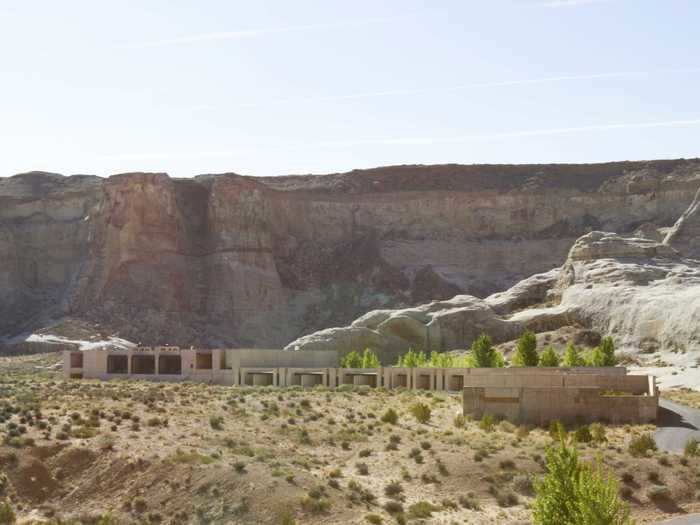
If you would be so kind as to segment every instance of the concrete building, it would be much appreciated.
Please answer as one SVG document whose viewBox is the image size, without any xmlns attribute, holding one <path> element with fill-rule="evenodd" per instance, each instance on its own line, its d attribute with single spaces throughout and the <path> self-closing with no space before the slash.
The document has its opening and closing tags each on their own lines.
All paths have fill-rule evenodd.
<svg viewBox="0 0 700 525">
<path fill-rule="evenodd" d="M 66 378 L 91 378 L 95 379 L 128 378 L 161 381 L 193 381 L 227 385 L 258 386 L 299 386 L 309 388 L 319 385 L 332 388 L 344 385 L 424 390 L 463 391 L 463 413 L 479 418 L 486 414 L 502 417 L 515 422 L 543 424 L 555 419 L 565 422 L 603 420 L 614 422 L 650 422 L 655 420 L 658 404 L 658 394 L 653 376 L 628 375 L 625 367 L 540 368 L 536 367 L 510 368 L 417 368 L 385 367 L 373 369 L 349 369 L 336 367 L 340 356 L 334 351 L 294 351 L 251 349 L 181 349 L 177 347 L 161 346 L 157 347 L 139 347 L 128 350 L 89 350 L 80 352 L 64 351 L 64 373 Z"/>
</svg>

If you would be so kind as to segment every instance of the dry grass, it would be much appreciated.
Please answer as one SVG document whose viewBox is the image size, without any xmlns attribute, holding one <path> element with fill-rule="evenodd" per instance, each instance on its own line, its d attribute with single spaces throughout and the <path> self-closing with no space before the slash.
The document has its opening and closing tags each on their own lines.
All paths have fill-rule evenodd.
<svg viewBox="0 0 700 525">
<path fill-rule="evenodd" d="M 0 434 L 8 440 L 0 448 L 0 499 L 8 497 L 19 516 L 43 514 L 88 521 L 108 512 L 116 522 L 318 524 L 415 522 L 422 519 L 427 523 L 528 523 L 533 481 L 542 474 L 545 447 L 553 443 L 547 429 L 521 428 L 497 422 L 485 426 L 474 420 L 454 418 L 462 412 L 458 395 L 361 389 L 238 388 L 187 383 L 64 381 L 44 372 L 22 373 L 21 367 L 0 375 Z M 694 510 L 696 475 L 700 459 L 653 453 L 637 459 L 629 455 L 627 447 L 632 438 L 653 430 L 648 426 L 605 426 L 606 442 L 580 445 L 583 456 L 592 459 L 597 455 L 620 479 L 625 473 L 624 492 L 641 523 L 679 507 Z M 429 421 L 420 423 L 411 410 L 419 403 L 430 408 Z M 397 414 L 389 423 L 381 421 L 389 408 Z"/>
</svg>

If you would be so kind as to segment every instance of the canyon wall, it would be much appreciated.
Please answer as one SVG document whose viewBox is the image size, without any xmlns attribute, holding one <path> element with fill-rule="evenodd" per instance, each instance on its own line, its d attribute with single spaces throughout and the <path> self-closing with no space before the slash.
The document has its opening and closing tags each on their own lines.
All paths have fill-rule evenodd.
<svg viewBox="0 0 700 525">
<path fill-rule="evenodd" d="M 344 325 L 371 309 L 405 307 L 465 293 L 481 297 L 505 289 L 530 275 L 561 266 L 574 240 L 592 229 L 663 237 L 690 204 L 700 184 L 700 160 L 680 160 L 579 165 L 459 166 L 398 166 L 319 176 L 246 177 L 234 174 L 204 175 L 189 179 L 172 179 L 165 174 L 135 173 L 102 178 L 34 172 L 0 179 L 0 334 L 6 341 L 52 325 L 57 333 L 75 328 L 123 337 L 137 342 L 213 346 L 283 346 L 295 338 L 319 329 Z"/>
</svg>

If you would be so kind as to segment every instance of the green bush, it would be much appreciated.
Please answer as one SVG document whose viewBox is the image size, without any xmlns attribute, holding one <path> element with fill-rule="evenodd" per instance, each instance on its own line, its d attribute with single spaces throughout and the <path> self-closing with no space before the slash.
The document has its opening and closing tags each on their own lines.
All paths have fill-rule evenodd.
<svg viewBox="0 0 700 525">
<path fill-rule="evenodd" d="M 429 422 L 431 418 L 431 409 L 427 404 L 418 402 L 413 404 L 410 408 L 411 413 L 419 423 L 425 424 Z"/>
<path fill-rule="evenodd" d="M 584 359 L 582 357 L 578 348 L 574 346 L 574 344 L 570 342 L 567 346 L 563 359 L 563 366 L 568 367 L 580 367 L 585 365 Z"/>
<path fill-rule="evenodd" d="M 0 503 L 0 525 L 13 525 L 16 521 L 16 516 L 9 502 L 4 502 Z"/>
<path fill-rule="evenodd" d="M 655 451 L 657 448 L 656 442 L 651 434 L 643 434 L 632 438 L 627 449 L 631 455 L 637 457 L 646 455 L 648 451 Z"/>
<path fill-rule="evenodd" d="M 549 425 L 549 431 L 550 437 L 554 440 L 559 440 L 566 435 L 566 430 L 563 424 L 558 420 L 552 420 Z"/>
<path fill-rule="evenodd" d="M 381 421 L 385 423 L 387 423 L 393 425 L 397 424 L 398 420 L 398 415 L 396 411 L 392 408 L 388 408 L 385 412 L 381 417 Z"/>
<path fill-rule="evenodd" d="M 485 334 L 481 334 L 472 344 L 470 350 L 470 357 L 474 367 L 481 368 L 489 368 L 504 367 L 504 362 L 503 355 L 494 348 L 490 337 Z"/>
<path fill-rule="evenodd" d="M 618 484 L 610 472 L 603 474 L 599 460 L 593 465 L 581 463 L 575 446 L 568 446 L 562 436 L 558 447 L 548 447 L 546 464 L 547 472 L 543 479 L 535 484 L 536 497 L 533 503 L 533 522 L 537 525 L 551 525 L 555 524 L 570 525 L 631 525 L 629 507 L 618 497 Z"/>
<path fill-rule="evenodd" d="M 537 366 L 539 362 L 539 357 L 537 353 L 537 342 L 535 334 L 528 330 L 523 333 L 519 338 L 516 344 L 516 350 L 513 362 L 514 366 Z"/>
<path fill-rule="evenodd" d="M 686 441 L 684 448 L 684 455 L 687 457 L 694 456 L 698 455 L 699 445 L 698 441 L 694 438 L 690 438 L 690 439 Z"/>
<path fill-rule="evenodd" d="M 607 441 L 606 432 L 604 425 L 598 422 L 590 424 L 590 430 L 594 441 L 601 443 Z"/>
<path fill-rule="evenodd" d="M 559 367 L 560 359 L 553 347 L 548 345 L 543 350 L 539 357 L 539 367 Z"/>
<path fill-rule="evenodd" d="M 484 431 L 489 432 L 493 431 L 495 424 L 495 419 L 493 415 L 489 414 L 484 414 L 481 419 L 479 423 L 479 428 Z"/>
<path fill-rule="evenodd" d="M 343 368 L 378 368 L 382 366 L 379 358 L 373 351 L 366 347 L 361 354 L 354 350 L 345 355 L 340 362 L 340 366 Z"/>
<path fill-rule="evenodd" d="M 429 502 L 422 500 L 424 501 L 419 501 L 409 506 L 408 513 L 408 517 L 412 519 L 425 519 L 431 517 L 433 512 L 440 510 L 437 506 Z"/>
<path fill-rule="evenodd" d="M 583 425 L 576 429 L 574 433 L 575 438 L 577 442 L 584 443 L 590 443 L 593 439 L 590 429 L 587 425 Z"/>
</svg>

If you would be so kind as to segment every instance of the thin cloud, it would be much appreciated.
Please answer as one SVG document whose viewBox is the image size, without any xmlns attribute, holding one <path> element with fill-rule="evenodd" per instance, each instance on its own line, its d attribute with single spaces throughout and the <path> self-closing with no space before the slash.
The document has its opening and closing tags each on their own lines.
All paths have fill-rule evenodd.
<svg viewBox="0 0 700 525">
<path fill-rule="evenodd" d="M 152 47 L 159 47 L 182 44 L 188 44 L 202 42 L 254 38 L 272 35 L 354 27 L 358 27 L 395 22 L 415 17 L 418 13 L 407 13 L 398 15 L 348 20 L 340 22 L 321 23 L 280 27 L 254 29 L 223 32 L 216 32 L 192 35 L 141 43 L 129 47 L 143 48 Z"/>
<path fill-rule="evenodd" d="M 584 5 L 604 3 L 608 3 L 614 0 L 552 0 L 550 1 L 544 2 L 540 5 L 544 7 L 556 8 L 569 7 L 574 7 Z"/>
<path fill-rule="evenodd" d="M 654 71 L 628 71 L 555 76 L 527 79 L 520 79 L 471 83 L 444 87 L 435 87 L 411 89 L 399 89 L 310 97 L 293 97 L 281 98 L 260 102 L 251 102 L 238 104 L 237 107 L 244 108 L 261 108 L 283 104 L 317 102 L 328 102 L 397 96 L 405 96 L 435 93 L 446 93 L 472 89 L 554 83 L 561 82 L 604 79 L 639 77 L 644 77 L 661 74 L 695 73 L 700 72 L 700 67 L 694 68 L 673 69 Z"/>
<path fill-rule="evenodd" d="M 276 145 L 245 145 L 245 149 L 186 153 L 150 153 L 130 154 L 100 157 L 107 160 L 178 160 L 222 157 L 227 158 L 256 154 L 311 150 L 330 148 L 342 148 L 368 146 L 412 146 L 446 144 L 457 144 L 476 141 L 545 136 L 637 129 L 666 128 L 682 127 L 700 125 L 700 118 L 694 119 L 628 123 L 617 123 L 583 126 L 510 131 L 487 133 L 479 133 L 448 137 L 415 136 L 411 137 L 393 137 L 370 139 L 349 139 L 298 144 Z"/>
</svg>

